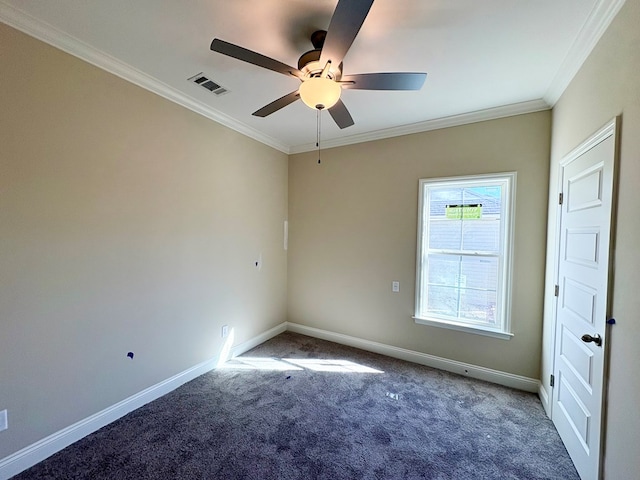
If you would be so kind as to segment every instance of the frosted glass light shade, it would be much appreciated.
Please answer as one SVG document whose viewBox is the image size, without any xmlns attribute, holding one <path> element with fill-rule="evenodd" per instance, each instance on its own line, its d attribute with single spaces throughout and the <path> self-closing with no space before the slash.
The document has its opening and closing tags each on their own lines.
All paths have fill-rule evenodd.
<svg viewBox="0 0 640 480">
<path fill-rule="evenodd" d="M 339 84 L 329 78 L 317 77 L 313 77 L 306 80 L 300 85 L 299 92 L 301 98 L 306 105 L 314 109 L 329 109 L 339 100 L 341 92 L 341 88 Z"/>
</svg>

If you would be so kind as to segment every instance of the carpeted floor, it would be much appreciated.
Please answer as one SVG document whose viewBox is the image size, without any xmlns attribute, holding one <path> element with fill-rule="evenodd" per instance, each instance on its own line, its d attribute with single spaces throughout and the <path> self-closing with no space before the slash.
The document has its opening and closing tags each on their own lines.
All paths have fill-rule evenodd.
<svg viewBox="0 0 640 480">
<path fill-rule="evenodd" d="M 578 480 L 577 474 L 558 435 L 534 394 L 521 392 L 297 334 L 286 332 L 228 363 L 226 367 L 204 375 L 98 431 L 13 478 L 17 479 L 137 479 L 432 479 L 442 480 L 547 479 Z"/>
</svg>

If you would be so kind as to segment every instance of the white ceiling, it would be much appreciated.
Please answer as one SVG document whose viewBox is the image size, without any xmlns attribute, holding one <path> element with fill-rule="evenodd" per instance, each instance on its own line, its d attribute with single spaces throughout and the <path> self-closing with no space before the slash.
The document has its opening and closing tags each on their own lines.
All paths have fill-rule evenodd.
<svg viewBox="0 0 640 480">
<path fill-rule="evenodd" d="M 401 71 L 428 72 L 424 87 L 416 92 L 344 90 L 342 97 L 356 124 L 341 131 L 323 111 L 322 131 L 323 147 L 345 144 L 547 108 L 553 105 L 625 0 L 376 0 L 355 42 L 344 59 L 344 74 Z M 2 21 L 189 108 L 288 153 L 313 149 L 316 133 L 316 113 L 298 101 L 263 119 L 251 115 L 256 109 L 298 88 L 298 80 L 212 52 L 208 47 L 215 36 L 296 67 L 299 55 L 313 48 L 308 37 L 315 30 L 327 28 L 337 1 L 333 0 L 90 0 L 0 0 L 0 17 Z M 219 97 L 186 80 L 201 71 L 231 92 Z"/>
</svg>

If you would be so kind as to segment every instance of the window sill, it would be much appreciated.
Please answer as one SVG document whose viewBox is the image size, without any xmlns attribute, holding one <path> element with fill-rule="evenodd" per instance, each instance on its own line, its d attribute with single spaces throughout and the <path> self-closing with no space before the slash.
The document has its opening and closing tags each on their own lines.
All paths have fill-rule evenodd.
<svg viewBox="0 0 640 480">
<path fill-rule="evenodd" d="M 414 316 L 412 317 L 417 324 L 425 325 L 454 330 L 474 334 L 492 337 L 507 340 L 511 339 L 514 335 L 510 333 L 490 328 L 479 326 L 473 326 L 449 321 L 428 319 Z"/>
</svg>

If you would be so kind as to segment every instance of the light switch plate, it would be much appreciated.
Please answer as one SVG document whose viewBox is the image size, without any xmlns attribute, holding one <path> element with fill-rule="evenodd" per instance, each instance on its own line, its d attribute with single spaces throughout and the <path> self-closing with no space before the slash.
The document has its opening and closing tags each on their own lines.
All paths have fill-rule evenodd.
<svg viewBox="0 0 640 480">
<path fill-rule="evenodd" d="M 392 291 L 395 292 L 399 292 L 400 286 L 399 281 L 393 281 L 392 284 Z"/>
</svg>

